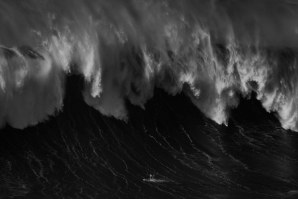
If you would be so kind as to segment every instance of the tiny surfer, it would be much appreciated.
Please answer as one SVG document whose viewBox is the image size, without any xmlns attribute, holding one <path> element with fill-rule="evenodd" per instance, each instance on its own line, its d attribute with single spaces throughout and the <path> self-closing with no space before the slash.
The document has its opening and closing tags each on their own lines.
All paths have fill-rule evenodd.
<svg viewBox="0 0 298 199">
<path fill-rule="evenodd" d="M 148 182 L 155 183 L 159 183 L 168 182 L 166 180 L 162 179 L 158 179 L 153 176 L 155 175 L 149 174 L 149 178 L 144 178 L 143 181 Z"/>
</svg>

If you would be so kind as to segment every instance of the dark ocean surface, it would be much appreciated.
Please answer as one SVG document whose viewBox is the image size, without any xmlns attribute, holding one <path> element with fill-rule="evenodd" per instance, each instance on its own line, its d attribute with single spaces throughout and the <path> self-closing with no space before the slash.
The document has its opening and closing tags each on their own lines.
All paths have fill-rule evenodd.
<svg viewBox="0 0 298 199">
<path fill-rule="evenodd" d="M 120 198 L 152 199 L 165 198 L 219 198 L 298 198 L 298 133 L 283 130 L 275 116 L 266 112 L 258 101 L 253 96 L 249 99 L 242 99 L 238 108 L 230 112 L 229 127 L 219 125 L 204 116 L 190 101 L 184 94 L 170 96 L 160 89 L 156 89 L 154 97 L 146 105 L 144 110 L 127 103 L 130 119 L 126 122 L 103 116 L 84 102 L 81 94 L 83 79 L 76 76 L 69 76 L 67 83 L 63 111 L 45 122 L 22 130 L 16 130 L 10 127 L 3 128 L 0 133 L 0 198 Z"/>
</svg>

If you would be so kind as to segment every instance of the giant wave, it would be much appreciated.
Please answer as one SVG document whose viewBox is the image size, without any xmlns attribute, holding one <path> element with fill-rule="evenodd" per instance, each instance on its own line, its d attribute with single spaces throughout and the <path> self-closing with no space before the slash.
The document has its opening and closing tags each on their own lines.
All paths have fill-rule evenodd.
<svg viewBox="0 0 298 199">
<path fill-rule="evenodd" d="M 297 44 L 298 38 L 297 7 L 292 1 L 244 1 L 240 4 L 232 0 L 223 2 L 202 0 L 173 1 L 167 0 L 127 0 L 93 1 L 89 0 L 41 1 L 37 0 L 19 1 L 0 1 L 0 120 L 2 125 L 8 124 L 16 128 L 24 128 L 42 121 L 63 109 L 64 86 L 67 74 L 79 74 L 85 79 L 85 87 L 82 93 L 86 103 L 105 115 L 128 120 L 125 100 L 142 107 L 152 97 L 155 86 L 173 95 L 182 92 L 186 93 L 197 107 L 208 117 L 220 124 L 227 124 L 229 111 L 237 106 L 239 97 L 249 97 L 252 92 L 256 92 L 258 98 L 267 111 L 275 112 L 284 129 L 298 130 L 298 91 Z"/>
</svg>

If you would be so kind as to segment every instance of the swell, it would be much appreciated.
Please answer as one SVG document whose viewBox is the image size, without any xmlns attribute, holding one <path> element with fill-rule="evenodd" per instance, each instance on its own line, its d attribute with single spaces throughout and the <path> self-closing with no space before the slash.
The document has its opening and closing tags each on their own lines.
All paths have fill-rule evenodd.
<svg viewBox="0 0 298 199">
<path fill-rule="evenodd" d="M 153 95 L 154 88 L 158 87 L 173 95 L 184 92 L 205 115 L 220 124 L 227 124 L 229 111 L 238 105 L 239 97 L 248 97 L 254 91 L 265 109 L 270 112 L 276 112 L 278 118 L 285 129 L 297 130 L 298 97 L 297 88 L 298 69 L 296 65 L 297 50 L 296 5 L 288 1 L 244 1 L 178 1 L 156 0 L 146 1 L 79 1 L 44 1 L 30 0 L 22 3 L 13 0 L 0 2 L 0 44 L 0 120 L 3 125 L 7 123 L 16 128 L 24 128 L 42 121 L 48 117 L 63 109 L 63 104 L 65 77 L 70 74 L 79 74 L 86 80 L 82 94 L 86 103 L 105 115 L 127 120 L 128 116 L 125 101 L 142 107 Z"/>
</svg>

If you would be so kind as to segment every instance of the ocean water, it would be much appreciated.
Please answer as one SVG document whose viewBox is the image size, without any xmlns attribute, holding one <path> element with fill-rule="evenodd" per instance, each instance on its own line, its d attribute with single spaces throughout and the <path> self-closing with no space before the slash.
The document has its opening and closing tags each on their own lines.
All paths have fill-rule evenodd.
<svg viewBox="0 0 298 199">
<path fill-rule="evenodd" d="M 238 108 L 232 112 L 228 127 L 217 124 L 203 115 L 191 102 L 185 95 L 170 96 L 161 90 L 156 90 L 154 98 L 147 103 L 145 110 L 129 105 L 130 121 L 126 122 L 104 116 L 84 103 L 81 93 L 77 90 L 84 81 L 78 77 L 69 77 L 67 82 L 71 82 L 66 89 L 64 111 L 60 114 L 39 125 L 21 130 L 17 130 L 10 127 L 1 130 L 1 167 L 0 188 L 1 198 L 293 198 L 297 197 L 298 184 L 297 161 L 297 144 L 298 138 L 297 133 L 283 130 L 273 114 L 268 114 L 256 99 L 244 99 Z"/>
<path fill-rule="evenodd" d="M 294 198 L 298 197 L 297 151 L 298 97 L 297 37 L 298 31 L 298 8 L 296 2 L 289 0 L 245 0 L 241 1 L 173 0 L 84 0 L 43 0 L 11 1 L 2 0 L 0 7 L 0 198 Z"/>
</svg>

